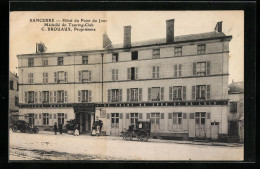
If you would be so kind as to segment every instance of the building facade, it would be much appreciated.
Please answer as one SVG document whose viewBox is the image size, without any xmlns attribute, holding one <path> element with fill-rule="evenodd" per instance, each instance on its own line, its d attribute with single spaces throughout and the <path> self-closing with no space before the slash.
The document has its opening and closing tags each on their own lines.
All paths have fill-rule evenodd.
<svg viewBox="0 0 260 169">
<path fill-rule="evenodd" d="M 131 42 L 131 26 L 124 26 L 124 45 L 104 45 L 104 49 L 87 51 L 26 54 L 18 55 L 21 90 L 19 90 L 20 100 L 20 114 L 28 114 L 30 122 L 40 126 L 51 126 L 56 122 L 65 122 L 71 119 L 75 119 L 81 123 L 83 132 L 89 132 L 96 117 L 103 121 L 102 131 L 107 135 L 119 135 L 122 130 L 137 121 L 151 121 L 151 136 L 157 137 L 211 138 L 216 139 L 228 133 L 228 77 L 229 43 L 233 36 L 226 36 L 222 31 L 222 22 L 217 23 L 215 31 L 205 33 L 181 36 L 174 36 L 174 20 L 167 20 L 166 25 L 166 38 L 134 43 Z"/>
<path fill-rule="evenodd" d="M 244 140 L 244 82 L 236 82 L 232 81 L 232 82 L 229 86 L 228 96 L 229 100 L 229 105 L 230 109 L 228 118 L 229 128 L 228 135 L 236 141 L 238 141 L 243 142 Z"/>
<path fill-rule="evenodd" d="M 18 93 L 19 89 L 18 78 L 17 74 L 15 74 L 11 72 L 9 72 L 9 122 L 12 123 L 14 121 L 18 120 L 19 104 L 19 100 Z"/>
</svg>

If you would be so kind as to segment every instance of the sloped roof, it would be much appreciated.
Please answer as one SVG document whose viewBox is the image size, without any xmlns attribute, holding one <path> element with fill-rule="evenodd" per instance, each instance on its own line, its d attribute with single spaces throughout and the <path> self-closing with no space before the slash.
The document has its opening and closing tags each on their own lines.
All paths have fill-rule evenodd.
<svg viewBox="0 0 260 169">
<path fill-rule="evenodd" d="M 195 40 L 204 39 L 220 37 L 224 37 L 226 36 L 223 32 L 219 32 L 213 31 L 214 32 L 201 33 L 197 34 L 193 34 L 177 36 L 174 37 L 174 42 L 179 42 Z M 166 42 L 166 38 L 160 38 L 158 39 L 154 39 L 143 41 L 132 42 L 131 45 L 131 47 L 143 46 L 150 45 L 161 44 L 165 44 Z M 111 44 L 113 45 L 109 48 L 123 48 L 123 44 Z"/>
<path fill-rule="evenodd" d="M 228 93 L 243 93 L 244 91 L 244 82 L 232 82 L 232 83 L 228 85 L 229 89 Z"/>
</svg>

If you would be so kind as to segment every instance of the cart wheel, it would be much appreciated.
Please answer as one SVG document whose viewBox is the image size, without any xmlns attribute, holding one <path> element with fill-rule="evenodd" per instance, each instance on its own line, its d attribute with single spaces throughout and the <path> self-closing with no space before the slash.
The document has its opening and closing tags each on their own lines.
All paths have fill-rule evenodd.
<svg viewBox="0 0 260 169">
<path fill-rule="evenodd" d="M 127 131 L 127 132 L 124 133 L 124 139 L 128 141 L 131 140 L 132 140 L 132 134 L 131 133 Z"/>
<path fill-rule="evenodd" d="M 13 132 L 17 132 L 17 127 L 15 126 L 13 126 L 12 129 Z"/>
<path fill-rule="evenodd" d="M 147 132 L 145 131 L 139 131 L 137 134 L 138 137 L 137 138 L 141 141 L 147 141 L 149 138 L 149 136 Z"/>
<path fill-rule="evenodd" d="M 34 128 L 34 133 L 38 133 L 39 131 L 39 129 L 37 127 L 35 130 Z"/>
<path fill-rule="evenodd" d="M 25 129 L 25 132 L 28 133 L 32 133 L 32 131 L 29 127 Z"/>
</svg>

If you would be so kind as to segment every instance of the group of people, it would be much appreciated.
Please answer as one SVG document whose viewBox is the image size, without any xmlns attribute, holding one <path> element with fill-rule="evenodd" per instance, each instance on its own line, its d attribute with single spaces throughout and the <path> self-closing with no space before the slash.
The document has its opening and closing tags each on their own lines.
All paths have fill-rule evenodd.
<svg viewBox="0 0 260 169">
<path fill-rule="evenodd" d="M 59 131 L 61 135 L 62 133 L 63 124 L 61 123 L 59 123 L 58 127 L 57 124 L 55 121 L 54 128 L 55 135 L 57 135 L 58 128 L 59 128 Z"/>
</svg>

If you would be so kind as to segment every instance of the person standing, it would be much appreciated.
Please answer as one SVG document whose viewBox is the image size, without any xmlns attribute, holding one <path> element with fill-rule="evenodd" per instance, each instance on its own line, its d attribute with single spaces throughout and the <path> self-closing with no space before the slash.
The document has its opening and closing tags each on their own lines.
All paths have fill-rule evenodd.
<svg viewBox="0 0 260 169">
<path fill-rule="evenodd" d="M 59 125 L 59 130 L 61 135 L 62 134 L 62 130 L 63 126 L 61 122 Z"/>
<path fill-rule="evenodd" d="M 54 128 L 55 135 L 57 135 L 57 123 L 55 121 Z"/>
<path fill-rule="evenodd" d="M 76 124 L 74 134 L 74 136 L 79 136 L 78 124 Z"/>
</svg>

